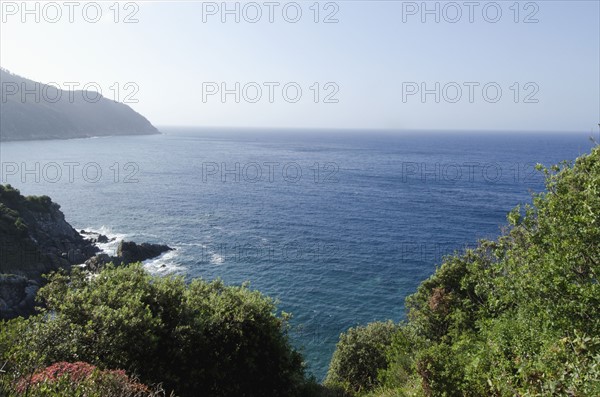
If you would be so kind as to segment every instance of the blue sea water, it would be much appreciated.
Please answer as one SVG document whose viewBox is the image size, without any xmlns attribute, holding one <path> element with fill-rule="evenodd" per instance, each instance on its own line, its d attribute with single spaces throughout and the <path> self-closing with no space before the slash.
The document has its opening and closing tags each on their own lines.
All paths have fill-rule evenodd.
<svg viewBox="0 0 600 397">
<path fill-rule="evenodd" d="M 165 243 L 177 249 L 145 265 L 156 274 L 179 273 L 187 277 L 220 278 L 235 285 L 249 280 L 252 287 L 278 299 L 280 309 L 293 314 L 291 336 L 294 344 L 303 351 L 311 372 L 322 380 L 339 334 L 352 326 L 376 320 L 400 320 L 404 317 L 403 300 L 440 265 L 442 256 L 475 244 L 477 239 L 497 236 L 506 220 L 506 213 L 517 204 L 530 202 L 531 193 L 543 190 L 543 178 L 533 169 L 536 163 L 549 165 L 590 152 L 589 134 L 463 133 L 433 133 L 409 132 L 394 135 L 371 131 L 354 132 L 199 129 L 162 128 L 164 135 L 115 137 L 70 140 L 1 143 L 2 183 L 10 183 L 25 194 L 48 195 L 61 205 L 68 221 L 78 229 L 90 229 L 133 241 Z M 104 249 L 113 250 L 116 244 L 107 244 Z"/>
</svg>

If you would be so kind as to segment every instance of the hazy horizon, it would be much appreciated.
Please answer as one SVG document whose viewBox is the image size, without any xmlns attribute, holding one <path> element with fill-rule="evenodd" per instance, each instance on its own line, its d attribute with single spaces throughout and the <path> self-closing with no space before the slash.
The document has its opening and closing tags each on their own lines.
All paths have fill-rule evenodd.
<svg viewBox="0 0 600 397">
<path fill-rule="evenodd" d="M 0 64 L 11 72 L 42 83 L 54 83 L 63 89 L 73 82 L 125 103 L 157 125 L 219 127 L 414 130 L 596 131 L 600 112 L 600 44 L 599 3 L 586 1 L 518 2 L 479 2 L 470 8 L 459 2 L 430 2 L 424 10 L 420 2 L 278 2 L 272 9 L 261 3 L 228 2 L 225 11 L 220 2 L 126 2 L 116 7 L 110 2 L 79 2 L 70 10 L 66 2 L 31 2 L 25 7 L 18 2 L 2 1 L 0 31 Z"/>
</svg>

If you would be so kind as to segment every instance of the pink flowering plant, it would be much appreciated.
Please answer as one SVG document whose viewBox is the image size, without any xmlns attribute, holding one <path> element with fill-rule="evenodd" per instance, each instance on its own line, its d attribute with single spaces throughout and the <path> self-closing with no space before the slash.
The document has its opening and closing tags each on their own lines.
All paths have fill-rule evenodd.
<svg viewBox="0 0 600 397">
<path fill-rule="evenodd" d="M 163 392 L 157 389 L 153 390 L 131 378 L 122 370 L 102 370 L 88 363 L 82 362 L 71 363 L 67 362 L 57 362 L 32 375 L 19 378 L 14 383 L 11 397 L 23 396 L 42 397 L 56 397 L 60 396 L 79 397 L 153 397 L 164 396 Z"/>
</svg>

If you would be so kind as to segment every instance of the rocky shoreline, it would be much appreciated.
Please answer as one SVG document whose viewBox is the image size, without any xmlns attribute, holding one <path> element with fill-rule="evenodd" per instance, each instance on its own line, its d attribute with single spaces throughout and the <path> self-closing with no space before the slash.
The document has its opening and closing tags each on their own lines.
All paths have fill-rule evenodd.
<svg viewBox="0 0 600 397">
<path fill-rule="evenodd" d="M 136 244 L 138 243 L 122 240 L 118 244 L 116 255 L 112 256 L 105 253 L 99 253 L 87 259 L 82 266 L 87 270 L 93 272 L 99 272 L 107 263 L 112 263 L 116 265 L 125 265 L 131 263 L 140 262 L 157 257 L 174 249 L 166 245 L 146 243 Z M 106 236 L 98 233 L 81 230 L 80 234 L 94 245 L 101 243 L 107 243 L 116 241 L 116 238 L 109 238 Z"/>
<path fill-rule="evenodd" d="M 46 196 L 22 196 L 18 190 L 6 185 L 0 185 L 0 320 L 29 315 L 35 313 L 35 295 L 45 281 L 42 275 L 61 269 L 69 270 L 74 266 L 80 266 L 91 272 L 97 272 L 108 263 L 123 265 L 154 258 L 173 249 L 165 245 L 119 241 L 116 255 L 112 256 L 102 252 L 98 244 L 111 242 L 110 238 L 101 234 L 84 230 L 76 231 L 66 220 L 58 205 Z"/>
</svg>

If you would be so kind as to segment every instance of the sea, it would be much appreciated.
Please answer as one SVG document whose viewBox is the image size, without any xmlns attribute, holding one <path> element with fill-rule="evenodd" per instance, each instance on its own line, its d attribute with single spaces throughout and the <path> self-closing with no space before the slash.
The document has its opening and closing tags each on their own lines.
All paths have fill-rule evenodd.
<svg viewBox="0 0 600 397">
<path fill-rule="evenodd" d="M 506 213 L 517 205 L 531 202 L 532 194 L 543 191 L 545 181 L 535 165 L 549 166 L 588 153 L 593 145 L 589 132 L 553 133 L 469 131 L 403 131 L 199 128 L 161 127 L 162 135 L 104 137 L 81 139 L 0 143 L 1 180 L 29 195 L 47 195 L 60 205 L 68 222 L 76 228 L 100 232 L 116 239 L 100 247 L 113 254 L 120 239 L 167 244 L 176 249 L 143 264 L 153 275 L 177 274 L 189 278 L 220 279 L 231 285 L 248 281 L 251 287 L 277 300 L 279 311 L 291 312 L 290 337 L 293 345 L 303 353 L 309 372 L 322 381 L 340 334 L 352 327 L 380 320 L 402 321 L 405 317 L 404 301 L 442 262 L 444 256 L 475 246 L 479 239 L 498 237 L 506 223 Z"/>
</svg>

